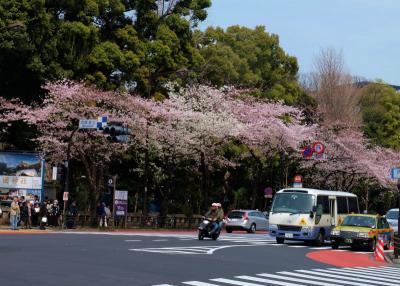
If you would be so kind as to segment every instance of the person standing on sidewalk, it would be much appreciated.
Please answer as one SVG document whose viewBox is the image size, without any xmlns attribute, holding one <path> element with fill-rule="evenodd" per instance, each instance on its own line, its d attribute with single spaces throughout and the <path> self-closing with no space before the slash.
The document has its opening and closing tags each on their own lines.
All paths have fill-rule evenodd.
<svg viewBox="0 0 400 286">
<path fill-rule="evenodd" d="M 20 216 L 20 208 L 18 202 L 18 198 L 16 197 L 14 197 L 10 207 L 10 219 L 11 229 L 14 230 L 18 230 L 17 226 Z"/>
</svg>

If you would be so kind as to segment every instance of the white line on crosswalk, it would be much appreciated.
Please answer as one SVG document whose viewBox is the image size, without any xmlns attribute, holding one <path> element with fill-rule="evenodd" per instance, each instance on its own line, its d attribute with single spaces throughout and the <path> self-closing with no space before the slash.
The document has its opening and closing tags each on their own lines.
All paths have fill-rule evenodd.
<svg viewBox="0 0 400 286">
<path fill-rule="evenodd" d="M 310 247 L 310 249 L 315 250 L 324 250 L 331 249 L 331 247 Z"/>
<path fill-rule="evenodd" d="M 154 242 L 164 242 L 169 240 L 167 239 L 159 239 L 155 240 L 151 240 Z"/>
<path fill-rule="evenodd" d="M 362 278 L 367 278 L 362 275 L 347 275 L 345 274 L 323 269 L 313 269 L 313 271 L 302 270 L 298 270 L 299 272 L 306 273 L 310 273 L 315 275 L 316 271 L 319 272 L 324 272 L 319 274 L 320 275 L 335 278 L 343 279 L 367 283 L 376 283 L 375 281 L 371 281 L 371 278 L 365 279 Z M 388 283 L 381 281 L 380 280 L 380 285 L 394 286 L 393 285 L 393 284 Z"/>
<path fill-rule="evenodd" d="M 400 280 L 398 274 L 400 274 L 400 269 L 392 267 L 387 268 L 379 267 L 362 267 L 348 268 L 335 268 L 319 269 L 305 270 L 281 271 L 274 274 L 265 273 L 254 275 L 246 275 L 224 278 L 219 278 L 209 279 L 209 282 L 194 281 L 181 282 L 186 285 L 197 286 L 219 286 L 226 285 L 249 286 L 264 286 L 268 285 L 283 286 L 342 286 L 346 285 L 361 286 L 393 286 L 400 285 Z M 152 286 L 174 286 L 169 284 L 160 284 Z"/>
<path fill-rule="evenodd" d="M 304 248 L 308 246 L 302 245 L 296 245 L 290 246 L 292 245 L 288 245 L 288 247 L 293 248 Z"/>
<path fill-rule="evenodd" d="M 345 270 L 347 270 L 353 272 L 364 273 L 368 275 L 369 274 L 376 276 L 381 276 L 391 278 L 396 278 L 400 279 L 399 274 L 400 273 L 382 273 L 374 270 L 362 269 L 346 268 L 342 268 Z"/>
<path fill-rule="evenodd" d="M 143 240 L 125 240 L 125 242 L 140 242 Z"/>
<path fill-rule="evenodd" d="M 185 284 L 195 286 L 219 286 L 216 284 L 212 284 L 203 282 L 193 281 L 189 281 L 187 282 L 183 282 L 183 284 Z"/>
<path fill-rule="evenodd" d="M 210 279 L 210 280 L 234 285 L 245 286 L 262 286 L 262 284 L 260 284 L 245 282 L 230 279 L 218 278 L 216 279 Z M 296 284 L 279 281 L 269 280 L 268 283 L 271 284 L 285 286 L 304 286 L 306 285 L 300 284 Z"/>
<path fill-rule="evenodd" d="M 355 272 L 350 270 L 342 269 L 336 269 L 330 268 L 329 270 L 325 270 L 327 273 L 328 271 L 331 273 L 338 273 L 341 275 L 357 277 L 364 278 L 368 279 L 375 280 L 390 282 L 400 283 L 400 279 L 397 279 L 395 280 L 382 277 L 376 277 L 379 275 L 368 275 L 364 273 L 360 273 L 356 271 Z"/>
<path fill-rule="evenodd" d="M 341 284 L 334 284 L 316 281 L 311 281 L 309 280 L 296 278 L 279 275 L 277 275 L 264 273 L 262 274 L 258 274 L 259 276 L 277 279 L 288 281 L 290 281 L 304 283 L 315 285 L 326 286 L 337 286 Z M 251 281 L 267 283 L 270 283 L 270 281 L 271 280 L 262 278 L 247 276 L 236 276 L 236 278 L 242 279 L 246 279 Z M 297 285 L 299 284 L 294 284 Z"/>
<path fill-rule="evenodd" d="M 361 283 L 350 281 L 348 281 L 341 279 L 340 280 L 334 279 L 331 278 L 341 278 L 336 276 L 334 277 L 333 277 L 329 275 L 325 276 L 322 274 L 318 274 L 314 273 L 311 271 L 308 272 L 311 274 L 306 274 L 290 272 L 283 271 L 277 273 L 287 275 L 298 277 L 312 279 L 322 279 L 327 282 L 334 282 L 336 283 L 340 281 L 342 284 L 358 286 L 367 286 L 372 284 L 365 283 Z M 316 275 L 321 275 L 324 277 L 319 277 Z"/>
</svg>

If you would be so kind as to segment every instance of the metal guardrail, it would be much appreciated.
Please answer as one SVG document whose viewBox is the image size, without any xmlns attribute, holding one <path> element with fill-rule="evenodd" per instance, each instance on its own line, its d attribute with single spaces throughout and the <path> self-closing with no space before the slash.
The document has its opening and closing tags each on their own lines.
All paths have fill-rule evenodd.
<svg viewBox="0 0 400 286">
<path fill-rule="evenodd" d="M 188 217 L 182 214 L 171 215 L 163 216 L 164 217 L 153 215 L 143 216 L 139 214 L 133 214 L 129 213 L 125 221 L 125 217 L 112 219 L 114 218 L 107 219 L 109 227 L 118 228 L 151 228 L 156 229 L 160 228 L 171 229 L 192 229 L 197 227 L 202 221 L 202 215 L 195 215 L 191 217 Z M 92 217 L 89 213 L 79 213 L 77 217 L 67 216 L 65 218 L 65 223 L 74 227 L 93 227 L 99 225 L 99 216 Z M 0 218 L 0 224 L 9 225 L 8 212 L 4 210 L 2 218 Z"/>
</svg>

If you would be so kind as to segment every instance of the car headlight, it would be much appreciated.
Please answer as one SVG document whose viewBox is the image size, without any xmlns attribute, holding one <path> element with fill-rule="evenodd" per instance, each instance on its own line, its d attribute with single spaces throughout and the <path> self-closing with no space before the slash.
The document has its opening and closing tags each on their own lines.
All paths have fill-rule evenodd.
<svg viewBox="0 0 400 286">
<path fill-rule="evenodd" d="M 278 227 L 276 224 L 270 224 L 269 227 L 270 231 L 271 229 L 275 230 L 279 228 Z"/>
<path fill-rule="evenodd" d="M 341 232 L 339 231 L 341 230 L 332 230 L 331 233 L 332 236 L 339 236 Z"/>
<path fill-rule="evenodd" d="M 303 232 L 312 232 L 313 231 L 313 227 L 309 226 L 303 226 L 302 229 Z"/>
<path fill-rule="evenodd" d="M 358 237 L 363 238 L 369 238 L 369 234 L 366 232 L 359 232 L 358 235 Z"/>
</svg>

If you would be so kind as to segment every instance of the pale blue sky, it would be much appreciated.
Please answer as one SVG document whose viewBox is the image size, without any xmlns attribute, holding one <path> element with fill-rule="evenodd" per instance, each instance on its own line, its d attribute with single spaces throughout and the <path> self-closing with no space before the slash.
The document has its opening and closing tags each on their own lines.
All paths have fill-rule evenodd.
<svg viewBox="0 0 400 286">
<path fill-rule="evenodd" d="M 257 25 L 265 25 L 268 32 L 279 34 L 281 45 L 288 53 L 297 57 L 299 61 L 301 72 L 308 72 L 312 69 L 313 61 L 321 48 L 330 47 L 342 50 L 348 68 L 352 74 L 370 79 L 382 79 L 388 83 L 400 85 L 400 0 L 213 0 L 213 6 L 209 10 L 209 17 L 201 26 L 202 30 L 205 26 L 218 26 L 225 27 L 237 24 L 253 28 Z"/>
</svg>

